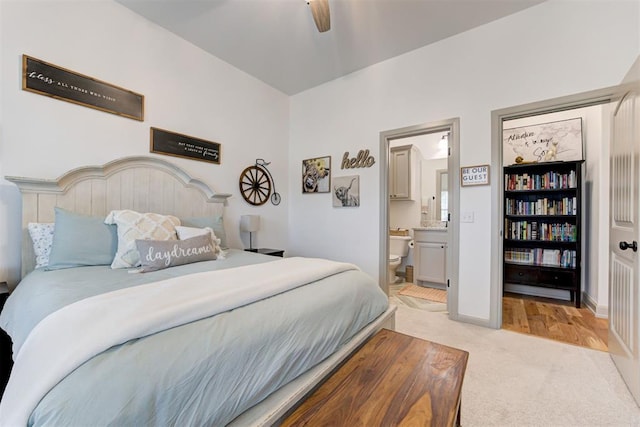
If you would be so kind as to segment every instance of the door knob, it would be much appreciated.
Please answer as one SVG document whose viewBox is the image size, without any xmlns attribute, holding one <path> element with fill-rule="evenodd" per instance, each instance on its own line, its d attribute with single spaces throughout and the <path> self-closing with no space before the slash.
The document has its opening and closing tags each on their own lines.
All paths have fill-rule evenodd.
<svg viewBox="0 0 640 427">
<path fill-rule="evenodd" d="M 626 250 L 630 248 L 635 252 L 637 252 L 638 248 L 638 245 L 636 241 L 634 241 L 631 243 L 630 243 L 622 241 L 618 243 L 621 250 Z"/>
</svg>

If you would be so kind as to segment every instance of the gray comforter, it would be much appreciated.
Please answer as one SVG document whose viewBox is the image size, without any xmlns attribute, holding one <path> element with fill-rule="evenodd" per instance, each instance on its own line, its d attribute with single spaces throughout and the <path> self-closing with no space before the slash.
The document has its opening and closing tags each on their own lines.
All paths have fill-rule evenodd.
<svg viewBox="0 0 640 427">
<path fill-rule="evenodd" d="M 86 362 L 65 378 L 44 397 L 30 417 L 30 425 L 200 425 L 217 426 L 225 424 L 334 352 L 363 327 L 384 312 L 388 305 L 387 298 L 372 279 L 360 271 L 347 271 L 242 307 L 111 348 Z M 133 274 L 107 267 L 87 267 L 47 272 L 36 271 L 27 276 L 10 297 L 0 318 L 0 326 L 8 332 L 14 343 L 14 351 L 18 349 L 38 322 L 60 307 L 97 294 L 190 273 L 270 261 L 275 258 L 239 251 L 230 251 L 226 259 L 187 265 L 145 274 Z"/>
</svg>

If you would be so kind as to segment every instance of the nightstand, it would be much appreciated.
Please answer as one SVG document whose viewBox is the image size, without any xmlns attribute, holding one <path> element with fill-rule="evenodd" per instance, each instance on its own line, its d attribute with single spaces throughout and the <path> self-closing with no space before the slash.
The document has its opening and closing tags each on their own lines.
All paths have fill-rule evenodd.
<svg viewBox="0 0 640 427">
<path fill-rule="evenodd" d="M 280 257 L 284 257 L 284 250 L 279 249 L 263 248 L 260 248 L 256 249 L 245 249 L 245 251 L 253 252 L 268 255 Z"/>
</svg>

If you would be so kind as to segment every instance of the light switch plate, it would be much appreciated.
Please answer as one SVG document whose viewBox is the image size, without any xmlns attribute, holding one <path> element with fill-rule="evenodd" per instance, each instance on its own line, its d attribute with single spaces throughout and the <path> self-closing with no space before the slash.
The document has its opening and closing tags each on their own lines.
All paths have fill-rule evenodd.
<svg viewBox="0 0 640 427">
<path fill-rule="evenodd" d="M 464 223 L 473 223 L 474 221 L 474 212 L 472 211 L 461 212 L 461 217 L 460 221 Z"/>
</svg>

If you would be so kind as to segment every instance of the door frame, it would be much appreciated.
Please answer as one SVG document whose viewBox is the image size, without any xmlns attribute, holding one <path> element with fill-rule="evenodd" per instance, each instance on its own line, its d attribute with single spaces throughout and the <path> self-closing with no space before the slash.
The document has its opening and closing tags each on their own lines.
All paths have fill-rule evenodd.
<svg viewBox="0 0 640 427">
<path fill-rule="evenodd" d="M 503 247 L 502 236 L 504 224 L 502 218 L 504 199 L 503 195 L 504 185 L 502 174 L 502 126 L 504 121 L 520 118 L 581 108 L 613 102 L 618 95 L 626 88 L 631 88 L 632 84 L 624 84 L 580 93 L 492 111 L 491 116 L 491 142 L 491 158 L 492 182 L 497 183 L 491 187 L 491 233 L 492 237 L 491 244 L 492 261 L 490 271 L 490 311 L 489 326 L 496 329 L 500 329 L 502 325 L 503 266 Z"/>
<path fill-rule="evenodd" d="M 398 139 L 440 132 L 449 132 L 449 155 L 447 159 L 450 220 L 448 226 L 446 255 L 447 259 L 446 272 L 449 283 L 447 290 L 447 307 L 450 319 L 456 320 L 458 316 L 458 306 L 459 224 L 459 197 L 460 177 L 458 172 L 459 168 L 459 148 L 460 144 L 459 129 L 459 117 L 380 132 L 380 204 L 380 250 L 379 271 L 380 285 L 388 296 L 389 288 L 387 281 L 387 274 L 389 254 L 388 238 L 389 232 L 389 168 L 390 142 Z"/>
</svg>

